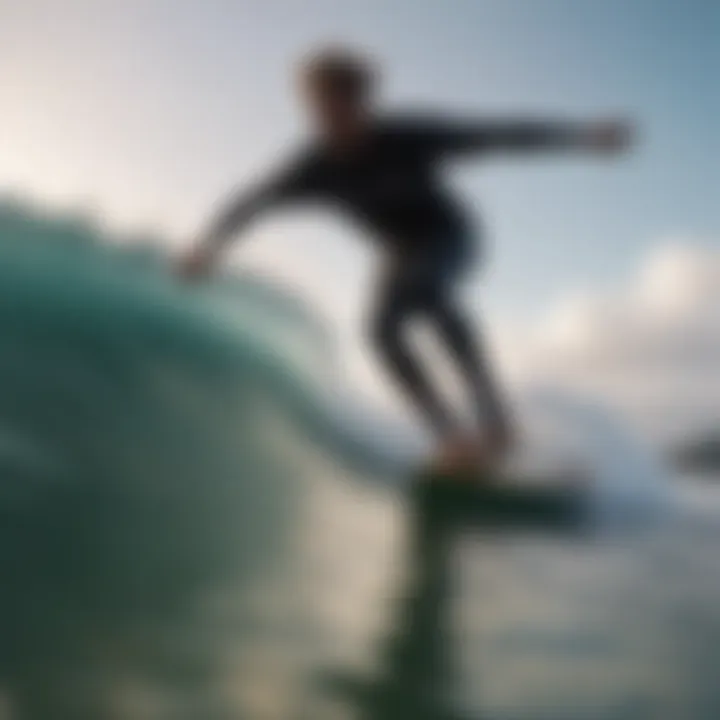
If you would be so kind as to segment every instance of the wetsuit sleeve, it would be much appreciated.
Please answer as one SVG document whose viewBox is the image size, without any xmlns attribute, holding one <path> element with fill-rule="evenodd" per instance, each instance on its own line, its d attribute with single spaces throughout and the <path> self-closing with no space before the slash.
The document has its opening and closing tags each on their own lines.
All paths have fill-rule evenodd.
<svg viewBox="0 0 720 720">
<path fill-rule="evenodd" d="M 414 130 L 416 141 L 429 156 L 459 155 L 473 153 L 500 151 L 527 151 L 561 149 L 570 149 L 583 146 L 587 135 L 580 124 L 527 119 L 515 120 L 457 121 L 442 120 L 419 123 Z"/>
<path fill-rule="evenodd" d="M 228 243 L 232 237 L 249 225 L 254 219 L 264 212 L 300 198 L 310 190 L 305 168 L 300 164 L 292 164 L 269 179 L 234 196 L 217 214 L 206 233 L 204 242 L 208 246 L 219 248 Z"/>
</svg>

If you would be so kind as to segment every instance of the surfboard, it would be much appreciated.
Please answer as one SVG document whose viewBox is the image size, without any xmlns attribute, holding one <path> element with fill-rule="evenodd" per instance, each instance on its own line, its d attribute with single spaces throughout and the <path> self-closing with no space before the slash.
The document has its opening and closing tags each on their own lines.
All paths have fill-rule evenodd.
<svg viewBox="0 0 720 720">
<path fill-rule="evenodd" d="M 455 473 L 440 473 L 429 470 L 419 473 L 411 489 L 418 513 L 444 514 L 448 522 L 466 528 L 478 527 L 539 528 L 567 528 L 575 526 L 587 516 L 591 494 L 589 481 L 579 476 L 535 478 L 527 478 L 499 473 L 490 475 L 473 469 Z"/>
</svg>

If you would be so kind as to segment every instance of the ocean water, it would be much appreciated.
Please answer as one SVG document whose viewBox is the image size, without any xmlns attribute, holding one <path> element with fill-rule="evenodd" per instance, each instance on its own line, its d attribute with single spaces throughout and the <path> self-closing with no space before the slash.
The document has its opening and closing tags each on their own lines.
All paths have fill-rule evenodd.
<svg viewBox="0 0 720 720">
<path fill-rule="evenodd" d="M 660 522 L 639 532 L 607 532 L 600 528 L 577 532 L 468 532 L 455 549 L 455 584 L 449 602 L 452 621 L 435 647 L 453 657 L 452 715 L 441 711 L 428 717 L 621 720 L 635 718 L 715 718 L 720 710 L 717 661 L 720 644 L 720 561 L 715 550 L 720 534 L 720 488 L 716 478 L 678 479 L 669 511 Z M 336 520 L 332 527 L 337 538 L 328 547 L 324 561 L 335 570 L 325 587 L 334 586 L 336 595 L 323 617 L 337 613 L 326 644 L 332 663 L 354 667 L 358 673 L 373 673 L 383 645 L 402 625 L 402 603 L 387 603 L 390 587 L 404 587 L 395 569 L 388 578 L 388 547 L 395 547 L 399 557 L 404 556 L 397 521 L 389 510 L 367 507 L 364 523 L 356 517 L 353 528 Z M 362 546 L 360 566 L 347 561 Z M 355 607 L 354 622 L 345 616 Z M 396 511 L 407 513 L 402 503 Z"/>
<path fill-rule="evenodd" d="M 702 720 L 720 717 L 720 558 L 720 483 L 714 478 L 665 478 L 624 433 L 590 407 L 554 398 L 536 398 L 534 408 L 552 405 L 561 436 L 575 430 L 599 477 L 579 522 L 505 526 L 449 521 L 441 496 L 413 492 L 413 475 L 382 453 L 327 398 L 329 341 L 321 322 L 295 298 L 257 277 L 226 277 L 198 287 L 184 287 L 168 273 L 166 258 L 148 241 L 110 236 L 89 221 L 7 202 L 0 205 L 0 716 L 17 720 L 230 719 L 454 718 L 612 720 L 646 718 Z"/>
</svg>

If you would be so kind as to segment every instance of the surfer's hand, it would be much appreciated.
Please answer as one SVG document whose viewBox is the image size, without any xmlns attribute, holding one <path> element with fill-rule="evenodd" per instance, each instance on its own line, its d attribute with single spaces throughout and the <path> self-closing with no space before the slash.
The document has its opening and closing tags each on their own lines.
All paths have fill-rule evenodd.
<svg viewBox="0 0 720 720">
<path fill-rule="evenodd" d="M 606 154 L 617 154 L 627 149 L 632 142 L 633 128 L 630 123 L 620 120 L 609 120 L 590 123 L 584 128 L 582 134 L 582 143 L 589 149 L 595 152 Z"/>
<path fill-rule="evenodd" d="M 212 269 L 214 258 L 213 253 L 201 245 L 198 245 L 186 254 L 180 257 L 177 263 L 176 268 L 178 276 L 186 280 L 197 280 L 209 275 Z"/>
</svg>

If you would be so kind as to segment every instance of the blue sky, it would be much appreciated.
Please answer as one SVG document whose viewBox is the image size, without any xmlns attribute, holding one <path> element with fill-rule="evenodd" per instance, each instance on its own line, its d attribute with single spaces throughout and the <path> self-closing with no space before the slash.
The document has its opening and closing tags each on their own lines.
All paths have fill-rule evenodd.
<svg viewBox="0 0 720 720">
<path fill-rule="evenodd" d="M 474 292 L 494 318 L 531 316 L 566 290 L 621 281 L 658 241 L 668 236 L 692 237 L 710 245 L 720 237 L 719 156 L 720 5 L 712 0 L 400 0 L 127 0 L 121 4 L 109 0 L 30 0 L 0 9 L 1 118 L 0 181 L 3 187 L 55 202 L 92 206 L 120 225 L 165 230 L 178 244 L 192 235 L 227 191 L 261 173 L 303 130 L 288 74 L 295 57 L 318 42 L 341 39 L 378 54 L 387 66 L 386 98 L 393 106 L 408 103 L 503 114 L 526 111 L 577 117 L 621 113 L 636 119 L 642 131 L 637 151 L 620 162 L 578 158 L 463 163 L 451 177 L 484 222 L 492 261 Z M 369 252 L 353 233 L 332 217 L 270 217 L 252 235 L 247 259 L 295 282 L 323 306 L 354 307 L 362 301 Z"/>
</svg>

